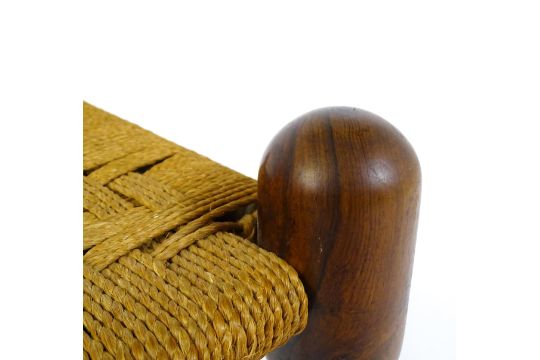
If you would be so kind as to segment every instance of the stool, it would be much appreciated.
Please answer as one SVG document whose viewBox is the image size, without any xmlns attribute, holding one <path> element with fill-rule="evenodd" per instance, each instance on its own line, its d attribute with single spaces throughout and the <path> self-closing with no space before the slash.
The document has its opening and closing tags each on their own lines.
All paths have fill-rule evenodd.
<svg viewBox="0 0 540 360">
<path fill-rule="evenodd" d="M 420 172 L 416 155 L 404 137 L 392 126 L 375 115 L 352 108 L 329 108 L 311 112 L 288 125 L 275 137 L 263 157 L 258 182 L 95 107 L 85 102 L 83 106 L 84 141 L 83 160 L 83 355 L 85 359 L 259 359 L 269 353 L 269 359 L 397 359 L 403 336 L 414 248 L 420 189 Z"/>
</svg>

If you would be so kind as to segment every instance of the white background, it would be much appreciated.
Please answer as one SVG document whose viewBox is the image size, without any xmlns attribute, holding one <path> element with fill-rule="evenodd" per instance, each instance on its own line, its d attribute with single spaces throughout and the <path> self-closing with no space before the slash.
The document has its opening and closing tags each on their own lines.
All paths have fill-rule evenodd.
<svg viewBox="0 0 540 360">
<path fill-rule="evenodd" d="M 534 1 L 479 1 L 267 2 L 243 1 L 155 2 L 150 6 L 135 2 L 91 2 L 74 9 L 71 5 L 19 5 L 0 9 L 0 28 L 2 35 L 2 114 L 1 149 L 5 172 L 2 176 L 5 258 L 0 267 L 3 282 L 0 358 L 32 358 L 38 356 L 69 358 L 80 355 L 80 186 L 80 157 L 81 153 L 80 98 L 255 178 L 261 156 L 272 136 L 289 121 L 314 108 L 333 105 L 350 105 L 373 112 L 393 123 L 414 145 L 423 169 L 423 192 L 408 320 L 401 360 L 468 359 L 540 359 L 539 296 L 540 149 L 538 128 L 540 91 L 539 14 Z"/>
</svg>

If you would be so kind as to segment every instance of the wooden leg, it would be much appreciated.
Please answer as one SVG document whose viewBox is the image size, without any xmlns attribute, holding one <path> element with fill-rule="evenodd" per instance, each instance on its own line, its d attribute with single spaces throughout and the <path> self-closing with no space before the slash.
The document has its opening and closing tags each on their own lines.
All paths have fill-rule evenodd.
<svg viewBox="0 0 540 360">
<path fill-rule="evenodd" d="M 321 109 L 308 113 L 289 124 L 275 137 L 267 149 L 259 171 L 259 208 L 258 241 L 260 246 L 273 252 L 288 262 L 299 272 L 309 297 L 309 317 L 307 329 L 267 357 L 272 360 L 284 359 L 307 360 L 346 359 L 398 359 L 401 347 L 405 323 L 414 252 L 421 182 L 420 168 L 415 152 L 401 133 L 390 124 L 376 115 L 354 108 L 337 107 Z"/>
</svg>

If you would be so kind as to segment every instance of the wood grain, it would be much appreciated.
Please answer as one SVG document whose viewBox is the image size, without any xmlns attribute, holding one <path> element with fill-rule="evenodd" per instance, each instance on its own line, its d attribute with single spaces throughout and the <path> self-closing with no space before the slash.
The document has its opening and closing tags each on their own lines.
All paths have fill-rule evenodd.
<svg viewBox="0 0 540 360">
<path fill-rule="evenodd" d="M 400 132 L 380 117 L 358 109 L 345 107 L 335 107 L 312 111 L 290 123 L 275 137 L 267 149 L 260 167 L 258 185 L 259 212 L 258 239 L 259 245 L 275 253 L 293 266 L 299 272 L 309 297 L 309 321 L 305 331 L 268 356 L 270 360 L 285 359 L 398 359 L 401 347 L 405 323 L 414 252 L 421 182 L 420 168 L 415 152 Z"/>
</svg>

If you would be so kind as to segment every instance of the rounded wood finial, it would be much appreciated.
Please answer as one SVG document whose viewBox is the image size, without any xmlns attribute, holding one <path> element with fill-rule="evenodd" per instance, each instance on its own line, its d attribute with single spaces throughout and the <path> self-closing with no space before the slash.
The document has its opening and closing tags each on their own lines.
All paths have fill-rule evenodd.
<svg viewBox="0 0 540 360">
<path fill-rule="evenodd" d="M 312 111 L 291 122 L 278 133 L 266 150 L 259 172 L 258 187 L 259 215 L 258 244 L 282 257 L 298 271 L 308 294 L 309 302 L 309 316 L 307 328 L 281 348 L 269 355 L 269 359 L 397 359 L 400 351 L 405 322 L 415 243 L 421 179 L 419 163 L 412 147 L 399 131 L 380 117 L 358 109 L 346 107 L 333 107 Z"/>
</svg>

